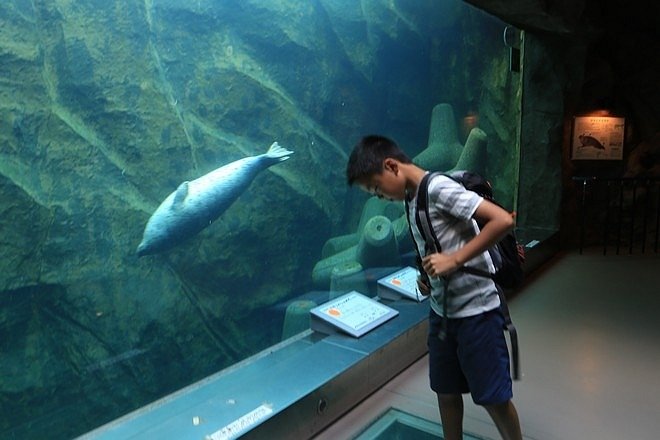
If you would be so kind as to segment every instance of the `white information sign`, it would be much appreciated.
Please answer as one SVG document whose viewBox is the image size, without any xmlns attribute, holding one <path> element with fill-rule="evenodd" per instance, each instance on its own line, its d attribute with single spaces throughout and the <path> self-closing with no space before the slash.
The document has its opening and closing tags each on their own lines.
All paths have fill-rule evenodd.
<svg viewBox="0 0 660 440">
<path fill-rule="evenodd" d="M 417 278 L 419 274 L 418 269 L 411 267 L 406 267 L 378 280 L 378 293 L 381 298 L 395 300 L 399 299 L 403 297 L 420 302 L 428 298 L 428 296 L 422 295 L 419 291 L 417 284 Z"/>
<path fill-rule="evenodd" d="M 343 331 L 355 337 L 360 337 L 392 318 L 398 315 L 397 311 L 366 296 L 356 291 L 352 291 L 340 297 L 316 307 L 311 310 L 311 329 L 329 334 Z"/>
<path fill-rule="evenodd" d="M 572 159 L 577 160 L 622 160 L 623 154 L 625 119 L 621 117 L 599 116 L 582 116 L 574 118 L 572 145 Z"/>
<path fill-rule="evenodd" d="M 239 438 L 237 437 L 243 434 L 269 416 L 273 411 L 272 406 L 268 404 L 263 404 L 255 409 L 210 435 L 205 436 L 205 440 L 227 440 Z"/>
</svg>

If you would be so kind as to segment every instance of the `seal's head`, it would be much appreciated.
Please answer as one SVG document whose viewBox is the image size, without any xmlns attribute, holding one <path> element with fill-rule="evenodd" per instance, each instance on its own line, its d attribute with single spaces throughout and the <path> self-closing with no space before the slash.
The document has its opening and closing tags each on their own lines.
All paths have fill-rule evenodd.
<svg viewBox="0 0 660 440">
<path fill-rule="evenodd" d="M 144 240 L 138 245 L 136 252 L 137 256 L 139 257 L 150 254 L 153 252 L 149 252 L 149 246 L 146 244 Z"/>
</svg>

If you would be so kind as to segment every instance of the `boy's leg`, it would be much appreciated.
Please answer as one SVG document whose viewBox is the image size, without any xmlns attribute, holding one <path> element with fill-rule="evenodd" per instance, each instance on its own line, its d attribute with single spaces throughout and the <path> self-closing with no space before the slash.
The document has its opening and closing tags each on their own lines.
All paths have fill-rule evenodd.
<svg viewBox="0 0 660 440">
<path fill-rule="evenodd" d="M 463 407 L 463 399 L 461 394 L 437 394 L 444 437 L 445 440 L 463 440 L 462 425 L 464 408 Z"/>
<path fill-rule="evenodd" d="M 462 393 L 470 392 L 461 369 L 457 354 L 457 345 L 453 329 L 454 323 L 450 320 L 447 327 L 447 336 L 441 340 L 438 336 L 442 326 L 442 320 L 432 309 L 430 313 L 428 342 L 429 352 L 429 371 L 431 388 L 437 395 L 444 436 L 448 440 L 462 440 L 463 402 Z"/>
<path fill-rule="evenodd" d="M 485 408 L 490 415 L 504 440 L 522 440 L 522 435 L 518 415 L 516 409 L 511 400 L 510 400 L 505 403 L 492 405 L 486 405 Z"/>
<path fill-rule="evenodd" d="M 461 325 L 459 350 L 463 368 L 470 386 L 470 391 L 475 403 L 484 407 L 488 412 L 504 440 L 520 440 L 522 436 L 517 412 L 512 402 L 512 384 L 510 375 L 509 354 L 503 330 L 504 319 L 500 311 L 496 309 L 461 321 Z"/>
</svg>

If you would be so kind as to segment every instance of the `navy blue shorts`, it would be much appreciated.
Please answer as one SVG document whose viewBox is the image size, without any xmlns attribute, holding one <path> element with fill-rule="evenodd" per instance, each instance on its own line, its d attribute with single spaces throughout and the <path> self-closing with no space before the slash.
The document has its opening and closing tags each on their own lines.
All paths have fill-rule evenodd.
<svg viewBox="0 0 660 440">
<path fill-rule="evenodd" d="M 445 340 L 439 338 L 443 318 L 430 310 L 428 343 L 429 353 L 429 366 L 431 389 L 440 394 L 456 394 L 471 393 L 473 401 L 479 405 L 503 404 L 512 398 L 512 384 L 509 366 L 509 354 L 504 333 L 504 318 L 499 308 L 471 317 L 448 320 L 447 333 Z"/>
</svg>

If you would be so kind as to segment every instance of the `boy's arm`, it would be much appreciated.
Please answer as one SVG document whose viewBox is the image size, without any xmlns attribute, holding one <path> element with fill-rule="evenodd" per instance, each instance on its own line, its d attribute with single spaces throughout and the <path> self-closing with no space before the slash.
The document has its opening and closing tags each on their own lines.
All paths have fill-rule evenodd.
<svg viewBox="0 0 660 440">
<path fill-rule="evenodd" d="M 424 257 L 422 261 L 424 270 L 432 277 L 440 276 L 451 273 L 461 267 L 468 261 L 486 250 L 499 241 L 514 225 L 514 220 L 513 215 L 495 204 L 485 199 L 479 204 L 473 216 L 483 225 L 479 234 L 478 234 L 461 248 L 452 253 L 435 253 Z"/>
</svg>

